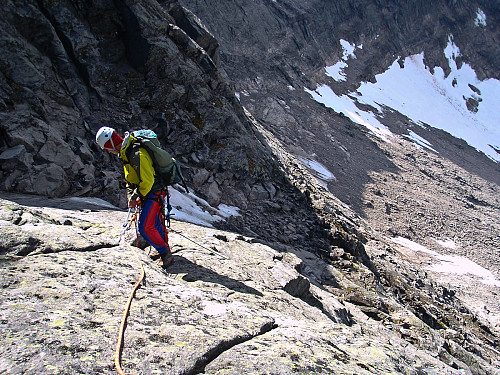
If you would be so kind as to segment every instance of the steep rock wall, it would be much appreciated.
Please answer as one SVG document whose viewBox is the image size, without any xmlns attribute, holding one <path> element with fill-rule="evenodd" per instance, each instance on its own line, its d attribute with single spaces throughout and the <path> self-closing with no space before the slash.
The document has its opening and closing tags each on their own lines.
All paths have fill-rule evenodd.
<svg viewBox="0 0 500 375">
<path fill-rule="evenodd" d="M 157 132 L 165 146 L 185 164 L 186 174 L 189 180 L 202 168 L 211 172 L 196 188 L 216 206 L 224 195 L 227 202 L 246 201 L 249 196 L 241 195 L 230 185 L 238 185 L 240 190 L 258 180 L 268 180 L 278 167 L 266 157 L 265 149 L 217 66 L 217 41 L 193 19 L 172 10 L 173 17 L 155 2 L 113 1 L 83 2 L 41 1 L 6 2 L 1 17 L 0 100 L 0 151 L 2 184 L 0 189 L 53 196 L 74 195 L 100 195 L 115 203 L 120 203 L 120 166 L 114 158 L 98 149 L 94 141 L 94 134 L 101 125 L 111 126 L 122 132 L 130 129 L 151 128 Z M 192 34 L 196 32 L 196 42 L 177 26 L 175 18 Z M 212 185 L 204 184 L 209 178 Z"/>
</svg>

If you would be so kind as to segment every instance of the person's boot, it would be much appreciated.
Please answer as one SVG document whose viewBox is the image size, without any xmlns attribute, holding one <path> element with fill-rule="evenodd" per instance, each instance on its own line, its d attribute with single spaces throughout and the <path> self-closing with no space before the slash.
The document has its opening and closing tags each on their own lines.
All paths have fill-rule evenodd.
<svg viewBox="0 0 500 375">
<path fill-rule="evenodd" d="M 160 258 L 160 253 L 158 253 L 158 251 L 154 248 L 151 249 L 149 253 L 149 257 L 153 260 L 161 259 Z"/>
<path fill-rule="evenodd" d="M 167 252 L 162 254 L 160 254 L 161 262 L 161 266 L 164 268 L 173 263 L 173 256 L 169 248 L 167 248 Z"/>
</svg>

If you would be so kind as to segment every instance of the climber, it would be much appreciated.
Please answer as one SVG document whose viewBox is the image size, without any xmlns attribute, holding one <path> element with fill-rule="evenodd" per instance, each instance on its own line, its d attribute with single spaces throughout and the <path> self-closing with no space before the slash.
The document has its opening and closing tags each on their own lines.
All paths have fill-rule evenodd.
<svg viewBox="0 0 500 375">
<path fill-rule="evenodd" d="M 96 134 L 96 141 L 101 148 L 119 156 L 123 163 L 127 190 L 128 208 L 141 208 L 139 220 L 139 231 L 143 238 L 156 249 L 155 253 L 149 256 L 154 259 L 161 258 L 161 266 L 165 268 L 174 261 L 168 242 L 168 236 L 163 216 L 164 210 L 164 200 L 166 192 L 162 184 L 158 180 L 151 156 L 143 146 L 133 147 L 132 137 L 126 135 L 124 140 L 112 127 L 101 127 Z"/>
</svg>

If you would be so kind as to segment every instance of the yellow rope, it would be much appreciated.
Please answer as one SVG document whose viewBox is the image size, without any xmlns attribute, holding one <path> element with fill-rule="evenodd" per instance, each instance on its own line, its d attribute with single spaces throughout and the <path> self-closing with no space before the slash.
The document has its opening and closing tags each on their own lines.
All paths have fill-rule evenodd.
<svg viewBox="0 0 500 375">
<path fill-rule="evenodd" d="M 141 275 L 139 279 L 136 283 L 130 295 L 125 309 L 123 313 L 122 319 L 119 331 L 119 335 L 115 352 L 115 365 L 117 372 L 121 375 L 125 375 L 125 374 L 121 366 L 121 355 L 123 347 L 124 334 L 125 330 L 126 323 L 130 308 L 132 300 L 134 297 L 136 291 L 144 280 L 145 274 L 142 262 L 134 249 L 128 244 L 126 244 L 129 249 L 133 252 L 136 258 L 140 265 L 141 271 Z M 136 220 L 136 216 L 134 215 L 131 222 Z M 136 223 L 136 233 L 137 231 L 137 221 Z"/>
</svg>

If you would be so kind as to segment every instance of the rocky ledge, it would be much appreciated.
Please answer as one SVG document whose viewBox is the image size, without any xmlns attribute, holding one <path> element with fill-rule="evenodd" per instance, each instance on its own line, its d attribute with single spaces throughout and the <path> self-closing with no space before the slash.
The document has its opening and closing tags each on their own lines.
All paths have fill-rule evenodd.
<svg viewBox="0 0 500 375">
<path fill-rule="evenodd" d="M 408 309 L 398 308 L 395 303 L 379 301 L 378 309 L 371 307 L 369 292 L 362 298 L 358 286 L 350 282 L 335 268 L 308 252 L 280 252 L 249 237 L 186 223 L 174 221 L 169 237 L 176 262 L 165 271 L 148 257 L 149 248 L 130 246 L 137 244 L 135 230 L 129 230 L 119 239 L 127 213 L 95 200 L 73 199 L 48 199 L 2 193 L 0 201 L 1 253 L 0 372 L 10 374 L 112 374 L 121 318 L 128 298 L 144 267 L 145 279 L 135 294 L 127 321 L 122 356 L 122 365 L 126 373 L 145 374 L 159 373 L 170 374 L 293 374 L 363 374 L 386 373 L 424 374 L 494 374 L 495 360 L 491 360 L 491 347 L 472 354 L 457 343 L 459 333 L 450 329 L 440 336 Z M 316 282 L 314 276 L 337 281 L 328 288 Z M 385 310 L 390 319 L 381 318 L 380 310 Z"/>
</svg>

